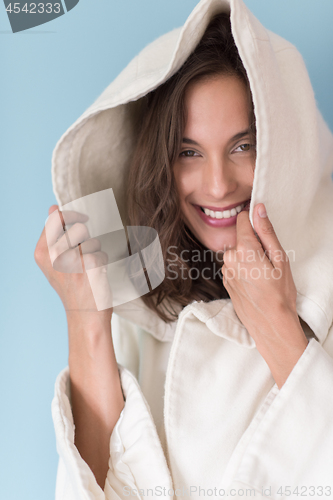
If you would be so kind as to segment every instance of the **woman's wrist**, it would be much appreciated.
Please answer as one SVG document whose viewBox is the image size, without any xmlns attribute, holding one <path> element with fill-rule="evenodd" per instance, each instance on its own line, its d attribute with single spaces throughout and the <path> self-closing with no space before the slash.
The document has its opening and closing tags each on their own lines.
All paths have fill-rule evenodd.
<svg viewBox="0 0 333 500">
<path fill-rule="evenodd" d="M 74 310 L 66 311 L 67 322 L 68 326 L 71 331 L 82 330 L 90 331 L 111 330 L 111 324 L 112 312 L 110 309 L 103 311 Z"/>
<path fill-rule="evenodd" d="M 257 349 L 266 361 L 277 384 L 280 390 L 309 343 L 305 335 L 300 323 L 298 315 L 290 310 L 280 311 L 280 313 L 274 321 L 270 322 L 266 328 L 265 332 L 257 331 L 253 334 Z"/>
<path fill-rule="evenodd" d="M 69 351 L 69 358 L 70 360 L 74 358 L 78 355 L 81 357 L 83 351 L 87 351 L 92 355 L 100 350 L 101 345 L 105 345 L 105 342 L 112 344 L 111 327 L 111 320 L 112 314 L 109 309 L 108 311 L 66 311 L 68 329 Z"/>
</svg>

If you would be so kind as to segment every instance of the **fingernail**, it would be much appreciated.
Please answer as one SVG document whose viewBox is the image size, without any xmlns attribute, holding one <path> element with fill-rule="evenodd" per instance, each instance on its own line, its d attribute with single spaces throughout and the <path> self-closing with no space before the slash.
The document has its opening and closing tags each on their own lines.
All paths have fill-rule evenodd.
<svg viewBox="0 0 333 500">
<path fill-rule="evenodd" d="M 265 208 L 264 205 L 261 205 L 258 210 L 258 213 L 261 218 L 263 218 L 267 217 L 267 213 Z"/>
</svg>

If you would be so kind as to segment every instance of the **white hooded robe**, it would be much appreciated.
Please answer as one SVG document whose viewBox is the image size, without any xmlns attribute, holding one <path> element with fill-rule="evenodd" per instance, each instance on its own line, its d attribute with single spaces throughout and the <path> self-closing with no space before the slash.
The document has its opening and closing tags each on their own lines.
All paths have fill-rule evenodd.
<svg viewBox="0 0 333 500">
<path fill-rule="evenodd" d="M 275 499 L 310 497 L 333 498 L 333 187 L 331 175 L 333 168 L 333 137 L 317 109 L 312 89 L 303 60 L 293 45 L 264 28 L 240 0 L 201 0 L 182 27 L 166 34 L 145 48 L 59 140 L 53 153 L 52 176 L 54 191 L 60 208 L 73 200 L 109 188 L 113 189 L 123 223 L 127 224 L 125 185 L 136 136 L 135 119 L 140 98 L 163 83 L 179 69 L 200 40 L 212 16 L 219 12 L 230 12 L 233 35 L 250 82 L 256 116 L 257 136 L 257 159 L 250 210 L 251 224 L 254 205 L 264 203 L 280 242 L 286 251 L 295 251 L 290 263 L 297 291 L 297 311 L 310 342 L 281 389 L 277 387 L 266 363 L 257 350 L 253 340 L 238 318 L 230 299 L 191 303 L 181 311 L 177 321 L 166 324 L 139 299 L 114 307 L 112 330 L 125 400 L 125 406 L 111 436 L 109 468 L 103 492 L 75 446 L 68 366 L 57 377 L 52 408 L 59 462 L 55 500 L 109 500 L 129 498 L 222 498 L 228 494 L 234 498 L 254 497 Z"/>
</svg>

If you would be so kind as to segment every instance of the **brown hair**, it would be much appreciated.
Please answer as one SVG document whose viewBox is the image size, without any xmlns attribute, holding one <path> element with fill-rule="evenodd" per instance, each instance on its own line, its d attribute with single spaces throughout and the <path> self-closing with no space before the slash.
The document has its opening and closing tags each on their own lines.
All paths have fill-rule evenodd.
<svg viewBox="0 0 333 500">
<path fill-rule="evenodd" d="M 216 275 L 216 265 L 221 268 L 223 262 L 217 263 L 213 258 L 210 263 L 204 262 L 208 250 L 193 234 L 182 220 L 180 207 L 173 174 L 173 166 L 180 150 L 185 121 L 184 97 L 188 84 L 203 78 L 220 74 L 235 76 L 245 82 L 252 102 L 249 82 L 232 35 L 229 14 L 219 14 L 213 18 L 196 48 L 183 65 L 171 78 L 141 99 L 139 134 L 129 174 L 127 195 L 129 221 L 132 226 L 149 226 L 157 231 L 161 245 L 165 267 L 165 279 L 160 285 L 142 298 L 145 304 L 152 309 L 166 322 L 177 319 L 178 314 L 176 304 L 184 307 L 194 300 L 208 301 L 230 297 L 223 284 L 222 273 Z M 252 130 L 255 136 L 255 121 L 252 103 L 250 122 Z M 182 259 L 184 249 L 188 252 L 186 256 L 196 255 L 195 259 Z M 209 265 L 208 275 L 200 272 Z M 194 275 L 193 268 L 199 271 Z M 173 259 L 169 258 L 171 252 Z"/>
</svg>

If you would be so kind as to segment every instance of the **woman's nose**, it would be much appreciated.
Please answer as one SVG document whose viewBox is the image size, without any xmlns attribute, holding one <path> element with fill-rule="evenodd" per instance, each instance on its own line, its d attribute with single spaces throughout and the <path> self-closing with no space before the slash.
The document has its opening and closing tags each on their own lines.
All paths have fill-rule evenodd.
<svg viewBox="0 0 333 500">
<path fill-rule="evenodd" d="M 229 165 L 228 159 L 222 158 L 218 158 L 209 160 L 207 163 L 203 173 L 202 186 L 206 195 L 218 200 L 235 191 L 237 187 L 237 181 L 231 165 Z"/>
</svg>

